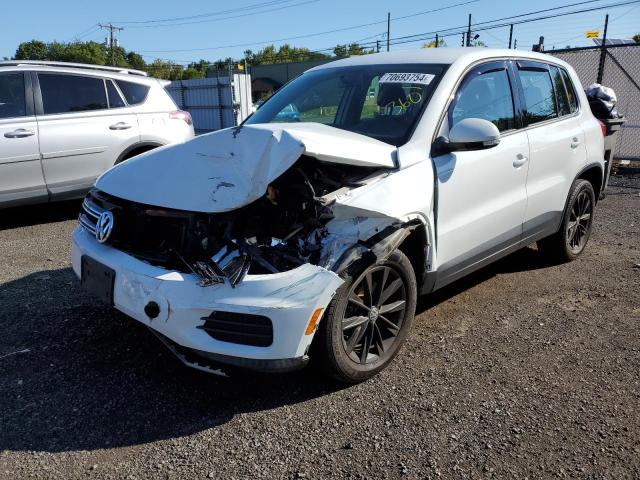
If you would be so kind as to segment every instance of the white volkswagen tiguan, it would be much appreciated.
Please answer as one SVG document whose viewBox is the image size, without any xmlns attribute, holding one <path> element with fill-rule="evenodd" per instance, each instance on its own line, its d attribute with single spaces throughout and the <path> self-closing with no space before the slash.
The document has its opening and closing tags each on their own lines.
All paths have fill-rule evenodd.
<svg viewBox="0 0 640 480">
<path fill-rule="evenodd" d="M 43 202 L 83 197 L 92 186 L 99 175 L 115 164 L 156 147 L 185 141 L 194 137 L 191 116 L 186 112 L 180 111 L 164 88 L 167 82 L 146 76 L 145 72 L 100 66 L 54 62 L 20 61 L 0 61 L 0 208 L 21 204 Z"/>
<path fill-rule="evenodd" d="M 591 112 L 575 71 L 567 64 L 548 55 L 507 50 L 444 48 L 354 57 L 315 67 L 281 89 L 241 126 L 205 135 L 186 143 L 143 154 L 104 173 L 86 198 L 73 239 L 73 267 L 85 288 L 151 329 L 181 360 L 193 367 L 219 373 L 236 366 L 277 372 L 303 367 L 310 358 L 343 382 L 359 382 L 387 367 L 405 341 L 414 317 L 417 295 L 430 293 L 507 254 L 537 241 L 541 252 L 559 261 L 570 261 L 582 253 L 589 238 L 603 175 L 603 131 Z M 299 115 L 283 124 L 281 112 L 294 109 Z"/>
</svg>

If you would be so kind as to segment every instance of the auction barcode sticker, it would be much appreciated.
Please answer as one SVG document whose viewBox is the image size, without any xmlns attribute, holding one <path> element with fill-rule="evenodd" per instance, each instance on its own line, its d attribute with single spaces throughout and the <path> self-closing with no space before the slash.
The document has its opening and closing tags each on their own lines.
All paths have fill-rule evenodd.
<svg viewBox="0 0 640 480">
<path fill-rule="evenodd" d="M 423 73 L 386 73 L 379 78 L 379 83 L 408 83 L 429 85 L 435 77 L 435 75 Z"/>
</svg>

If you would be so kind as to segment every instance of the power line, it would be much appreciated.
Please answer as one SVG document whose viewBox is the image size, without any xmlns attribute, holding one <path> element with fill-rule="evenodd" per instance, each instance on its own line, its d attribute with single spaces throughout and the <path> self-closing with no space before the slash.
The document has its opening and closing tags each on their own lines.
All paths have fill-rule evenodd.
<svg viewBox="0 0 640 480">
<path fill-rule="evenodd" d="M 584 0 L 584 1 L 562 5 L 557 7 L 544 9 L 516 15 L 501 18 L 472 24 L 473 27 L 490 24 L 501 21 L 511 20 L 551 11 L 559 10 L 575 6 L 599 2 L 603 0 Z M 459 25 L 461 26 L 447 28 L 420 34 L 408 35 L 396 38 L 395 40 L 409 38 L 414 36 L 418 36 L 426 34 L 433 34 L 453 30 L 466 29 L 468 25 Z M 510 22 L 500 26 L 510 25 L 511 23 L 515 24 L 526 23 L 532 19 L 526 19 L 516 22 Z M 556 16 L 563 16 L 572 12 L 557 13 Z M 594 7 L 593 10 L 595 10 L 603 8 L 607 8 L 607 6 L 602 6 L 600 7 Z M 584 10 L 587 11 L 593 11 L 591 10 Z"/>
<path fill-rule="evenodd" d="M 273 43 L 325 35 L 340 32 L 367 27 L 376 25 L 387 24 L 387 19 L 378 21 L 323 31 L 282 38 L 274 39 L 230 45 L 211 47 L 203 47 L 188 49 L 149 50 L 141 50 L 141 52 L 150 53 L 169 53 L 216 50 L 228 48 L 235 48 L 249 46 L 265 45 Z M 396 21 L 423 15 L 470 4 L 481 0 L 468 0 L 458 3 L 425 11 L 418 12 L 408 15 L 397 17 L 392 17 L 391 20 Z"/>
<path fill-rule="evenodd" d="M 515 25 L 576 14 L 601 10 L 608 8 L 615 8 L 636 3 L 640 3 L 640 0 L 630 0 L 628 1 L 604 5 L 587 9 L 577 10 L 516 21 L 489 25 L 494 22 L 498 22 L 518 17 L 527 16 L 536 13 L 540 13 L 544 11 L 540 11 L 511 17 L 506 17 L 494 20 L 472 24 L 473 31 L 481 31 L 509 26 L 511 24 Z M 436 31 L 426 32 L 401 37 L 397 37 L 392 41 L 392 45 L 417 42 L 432 39 L 434 34 L 438 33 L 441 37 L 456 36 L 466 31 L 467 26 L 460 26 L 458 27 L 453 27 Z M 479 25 L 486 25 L 479 28 L 476 27 Z M 553 10 L 566 7 L 557 7 Z M 591 3 L 589 2 L 579 2 L 582 3 Z M 551 9 L 546 9 L 545 12 Z M 430 37 L 424 37 L 430 35 Z"/>
<path fill-rule="evenodd" d="M 472 31 L 485 31 L 509 26 L 534 22 L 542 20 L 562 17 L 611 8 L 615 8 L 627 5 L 640 3 L 640 0 L 632 0 L 566 12 L 532 18 L 523 18 L 539 13 L 568 8 L 572 6 L 583 5 L 602 0 L 590 0 L 568 4 L 550 9 L 545 9 L 497 19 L 472 24 Z M 390 39 L 390 45 L 395 45 L 432 40 L 437 33 L 440 38 L 458 36 L 467 32 L 468 25 L 462 25 L 458 27 L 452 27 L 435 31 L 397 37 Z M 311 50 L 305 53 L 300 52 L 296 53 L 296 60 L 305 55 L 308 57 L 333 50 L 333 46 L 325 49 Z M 211 50 L 256 45 L 256 43 L 223 46 L 194 50 Z M 266 41 L 263 43 L 270 43 L 321 34 L 325 32 L 317 33 L 283 39 Z M 377 42 L 371 41 L 360 45 L 364 47 L 368 45 L 375 46 Z M 521 20 L 509 22 L 504 21 L 521 18 Z M 191 49 L 182 49 L 178 51 L 195 51 Z M 373 24 L 387 23 L 386 20 L 379 22 Z M 518 45 L 516 40 L 514 48 Z M 350 30 L 353 27 L 345 27 Z M 148 58 L 153 57 L 142 55 Z M 289 58 L 280 56 L 280 58 Z"/>
<path fill-rule="evenodd" d="M 538 13 L 542 13 L 547 11 L 561 9 L 582 4 L 591 3 L 598 0 L 592 0 L 565 5 L 553 8 L 507 17 L 472 24 L 472 31 L 483 31 L 510 26 L 512 24 L 521 24 L 582 13 L 606 9 L 607 8 L 615 8 L 631 4 L 640 3 L 640 0 L 633 0 L 598 6 L 593 8 L 577 10 L 532 18 L 524 19 L 518 21 L 495 24 L 491 23 L 518 18 L 520 18 Z M 406 43 L 421 42 L 435 39 L 434 35 L 438 34 L 440 38 L 445 37 L 456 37 L 467 33 L 468 25 L 463 25 L 458 27 L 453 27 L 436 31 L 393 38 L 391 40 L 391 45 L 397 45 Z M 480 25 L 480 28 L 474 28 Z"/>
<path fill-rule="evenodd" d="M 180 17 L 174 17 L 170 18 L 149 20 L 131 21 L 114 21 L 111 23 L 122 24 L 136 24 L 159 23 L 188 20 L 228 14 L 237 12 L 238 11 L 245 11 L 254 8 L 261 8 L 276 5 L 293 2 L 297 0 L 272 0 L 272 1 L 256 3 L 240 7 L 195 15 Z"/>
<path fill-rule="evenodd" d="M 90 35 L 96 31 L 97 31 L 101 28 L 97 25 L 99 24 L 95 24 L 90 27 L 73 36 L 72 40 L 76 39 L 78 40 Z"/>
<path fill-rule="evenodd" d="M 138 29 L 145 28 L 153 28 L 172 27 L 197 24 L 217 22 L 256 15 L 284 10 L 303 5 L 319 2 L 321 0 L 306 0 L 300 2 L 272 8 L 264 10 L 239 14 L 225 17 L 206 20 L 198 20 L 185 22 L 160 24 L 137 25 L 129 26 L 128 28 Z"/>
<path fill-rule="evenodd" d="M 345 27 L 319 32 L 275 39 L 237 44 L 212 47 L 202 47 L 190 49 L 143 50 L 140 52 L 149 53 L 166 53 L 189 52 L 218 50 L 228 48 L 251 47 L 249 46 L 265 45 L 273 43 L 325 35 L 355 29 L 388 23 L 386 19 L 379 21 Z M 559 9 L 568 8 L 574 6 L 598 2 L 603 0 L 584 0 L 552 8 L 540 10 L 483 22 L 475 23 L 474 26 L 482 25 L 494 22 L 515 19 Z M 396 21 L 445 10 L 478 2 L 480 0 L 469 0 L 452 5 L 391 18 L 391 20 Z M 433 35 L 442 32 L 441 35 L 450 30 L 464 28 L 460 26 L 424 33 L 394 38 L 395 44 L 399 44 L 398 40 L 416 36 L 423 36 L 429 34 Z"/>
<path fill-rule="evenodd" d="M 623 13 L 611 19 L 611 22 L 615 21 L 627 15 L 632 11 L 639 7 L 637 6 L 639 5 L 634 5 Z M 562 44 L 566 44 L 567 42 L 575 40 L 579 38 L 582 38 L 582 33 L 581 35 L 557 42 L 555 43 Z"/>
</svg>

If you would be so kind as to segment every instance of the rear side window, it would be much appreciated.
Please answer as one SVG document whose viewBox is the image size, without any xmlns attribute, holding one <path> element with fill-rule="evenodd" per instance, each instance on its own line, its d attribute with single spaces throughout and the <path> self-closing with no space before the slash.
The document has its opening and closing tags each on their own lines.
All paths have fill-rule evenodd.
<svg viewBox="0 0 640 480">
<path fill-rule="evenodd" d="M 26 109 L 24 79 L 22 73 L 5 73 L 0 75 L 0 119 L 9 118 L 22 117 L 26 116 Z"/>
<path fill-rule="evenodd" d="M 523 88 L 528 125 L 536 123 L 557 117 L 555 95 L 550 75 L 547 70 L 530 69 L 520 69 L 519 75 Z"/>
<path fill-rule="evenodd" d="M 561 69 L 561 73 L 565 84 L 568 96 L 571 114 L 578 110 L 578 102 L 574 87 L 570 77 L 566 70 Z"/>
<path fill-rule="evenodd" d="M 124 95 L 126 100 L 129 105 L 135 105 L 140 104 L 144 102 L 148 93 L 150 87 L 145 85 L 119 80 L 115 80 L 118 86 Z"/>
<path fill-rule="evenodd" d="M 108 105 L 103 79 L 73 75 L 39 73 L 38 76 L 42 97 L 44 114 L 54 114 L 106 109 Z"/>
<path fill-rule="evenodd" d="M 118 108 L 126 106 L 120 94 L 111 80 L 106 81 L 109 104 L 109 108 Z"/>
<path fill-rule="evenodd" d="M 514 107 L 510 84 L 506 69 L 495 69 L 483 73 L 471 72 L 455 96 L 455 100 L 449 111 L 449 122 L 450 128 L 463 119 L 470 118 L 480 118 L 492 122 L 501 132 L 515 128 L 515 120 Z"/>
<path fill-rule="evenodd" d="M 552 66 L 550 68 L 550 72 L 556 96 L 558 108 L 558 114 L 561 116 L 567 115 L 571 113 L 571 110 L 567 93 L 559 68 Z"/>
</svg>

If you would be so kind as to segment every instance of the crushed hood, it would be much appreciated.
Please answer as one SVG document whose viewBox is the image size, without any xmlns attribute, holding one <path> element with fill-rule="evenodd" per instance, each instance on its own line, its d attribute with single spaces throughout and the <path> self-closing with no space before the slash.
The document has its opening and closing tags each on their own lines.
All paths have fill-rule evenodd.
<svg viewBox="0 0 640 480">
<path fill-rule="evenodd" d="M 141 203 L 175 209 L 213 213 L 234 210 L 250 203 L 264 195 L 270 183 L 281 175 L 303 154 L 328 162 L 363 166 L 392 167 L 396 165 L 396 147 L 362 135 L 315 123 L 283 124 L 276 123 L 245 126 L 222 130 L 198 137 L 186 143 L 159 148 L 122 163 L 104 173 L 96 182 L 96 188 L 114 196 Z"/>
</svg>

